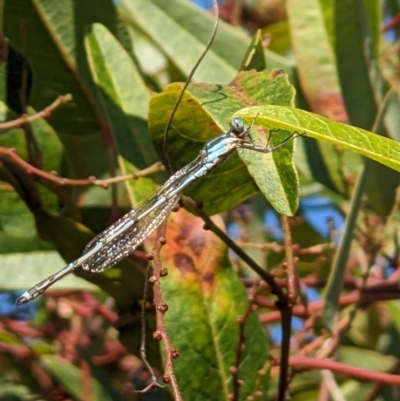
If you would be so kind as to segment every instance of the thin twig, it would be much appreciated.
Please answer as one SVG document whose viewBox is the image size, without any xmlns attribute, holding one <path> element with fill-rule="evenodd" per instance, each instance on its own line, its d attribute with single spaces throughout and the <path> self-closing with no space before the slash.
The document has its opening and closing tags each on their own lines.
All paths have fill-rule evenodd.
<svg viewBox="0 0 400 401">
<path fill-rule="evenodd" d="M 349 294 L 343 295 L 339 297 L 338 304 L 340 308 L 342 308 L 362 302 L 359 306 L 364 307 L 374 302 L 400 299 L 400 288 L 398 283 L 387 283 L 387 285 L 375 285 L 370 287 L 366 287 L 361 295 L 359 290 L 354 291 Z M 321 299 L 313 302 L 310 302 L 306 308 L 302 305 L 295 305 L 293 308 L 293 315 L 305 319 L 309 318 L 313 314 L 320 314 L 324 304 L 324 300 Z M 281 318 L 280 311 L 274 311 L 259 315 L 259 318 L 262 324 L 270 324 L 277 321 Z M 267 298 L 258 296 L 253 300 L 256 304 L 263 307 L 272 308 L 274 307 L 274 303 Z"/>
<path fill-rule="evenodd" d="M 167 143 L 168 137 L 168 132 L 171 126 L 174 117 L 181 101 L 187 88 L 190 83 L 195 72 L 210 48 L 214 40 L 217 30 L 219 22 L 219 12 L 217 0 L 213 0 L 213 10 L 215 17 L 214 27 L 210 38 L 205 49 L 193 67 L 188 76 L 184 85 L 181 90 L 180 94 L 175 103 L 167 123 L 164 130 L 163 137 L 163 152 L 168 170 L 171 176 L 174 172 L 169 158 L 168 151 L 168 147 Z"/>
<path fill-rule="evenodd" d="M 238 317 L 239 330 L 237 343 L 236 347 L 235 360 L 234 365 L 229 369 L 232 374 L 233 392 L 229 397 L 229 401 L 239 401 L 239 392 L 241 387 L 243 383 L 239 380 L 239 368 L 242 356 L 243 351 L 245 348 L 245 330 L 246 324 L 248 320 L 251 315 L 257 308 L 252 301 L 255 295 L 264 287 L 264 283 L 260 282 L 249 298 L 249 303 L 244 315 Z"/>
<path fill-rule="evenodd" d="M 163 342 L 165 350 L 165 368 L 163 378 L 164 382 L 170 384 L 175 401 L 183 401 L 183 399 L 173 369 L 173 360 L 179 355 L 178 351 L 174 349 L 167 332 L 165 323 L 164 314 L 168 311 L 168 306 L 163 299 L 161 289 L 160 278 L 166 274 L 161 274 L 163 268 L 160 253 L 161 249 L 166 243 L 165 237 L 167 220 L 165 220 L 157 230 L 157 240 L 151 252 L 154 262 L 153 275 L 150 279 L 150 283 L 153 285 L 154 302 L 156 313 L 156 330 L 153 334 L 153 338 Z"/>
<path fill-rule="evenodd" d="M 296 301 L 298 297 L 298 284 L 293 255 L 293 245 L 291 231 L 288 216 L 282 216 L 281 220 L 283 229 L 287 272 L 287 302 L 280 309 L 282 330 L 281 353 L 280 359 L 279 382 L 278 388 L 277 401 L 283 401 L 287 399 L 288 381 L 288 376 L 289 366 L 288 362 L 290 354 L 291 326 L 293 305 Z"/>
<path fill-rule="evenodd" d="M 298 282 L 294 264 L 292 236 L 288 216 L 282 216 L 281 220 L 283 229 L 287 272 L 287 302 L 280 308 L 281 316 L 282 333 L 281 350 L 278 393 L 277 398 L 278 401 L 283 401 L 288 398 L 287 396 L 288 378 L 288 360 L 290 353 L 291 327 L 292 313 L 293 305 L 298 297 Z"/>
<path fill-rule="evenodd" d="M 42 118 L 49 118 L 53 110 L 66 103 L 72 100 L 72 95 L 68 94 L 66 95 L 62 95 L 57 98 L 53 103 L 45 108 L 41 111 L 35 114 L 30 116 L 26 115 L 22 115 L 22 116 L 14 120 L 2 123 L 0 123 L 0 132 L 11 129 L 20 127 L 22 125 L 36 120 Z"/>
<path fill-rule="evenodd" d="M 146 301 L 148 296 L 149 284 L 151 269 L 151 259 L 150 257 L 147 265 L 143 295 L 143 300 L 141 314 L 141 332 L 142 334 L 140 352 L 141 358 L 151 376 L 151 381 L 148 386 L 141 390 L 135 390 L 135 392 L 140 393 L 145 393 L 155 387 L 161 388 L 165 387 L 165 386 L 157 382 L 157 378 L 153 369 L 147 359 L 146 350 Z"/>
<path fill-rule="evenodd" d="M 238 240 L 236 242 L 239 247 L 244 248 L 254 249 L 262 251 L 271 251 L 277 254 L 283 253 L 284 251 L 284 246 L 275 241 L 267 243 L 255 243 Z"/>
<path fill-rule="evenodd" d="M 343 374 L 356 379 L 365 381 L 366 380 L 383 383 L 390 385 L 400 385 L 400 376 L 397 374 L 391 374 L 369 370 L 330 360 L 324 360 L 312 357 L 302 356 L 294 356 L 289 358 L 289 365 L 296 369 L 314 370 L 319 369 L 327 369 L 331 371 Z"/>
<path fill-rule="evenodd" d="M 107 179 L 97 179 L 96 177 L 92 176 L 86 179 L 73 179 L 57 176 L 55 172 L 47 172 L 33 166 L 17 155 L 15 149 L 0 147 L 0 153 L 12 159 L 19 165 L 29 174 L 38 176 L 45 180 L 56 183 L 61 186 L 88 186 L 92 185 L 107 188 L 109 185 L 150 175 L 164 170 L 161 162 L 156 162 L 152 165 L 144 169 L 134 173 L 125 175 L 112 177 Z"/>
<path fill-rule="evenodd" d="M 293 253 L 293 244 L 289 220 L 288 216 L 282 216 L 281 220 L 282 222 L 282 227 L 284 235 L 285 253 L 286 257 L 287 275 L 287 286 L 288 297 L 291 303 L 294 304 L 298 297 L 298 280 L 295 268 Z"/>
<path fill-rule="evenodd" d="M 284 401 L 288 398 L 287 394 L 288 380 L 289 360 L 290 350 L 291 328 L 292 312 L 292 308 L 289 302 L 279 308 L 280 316 L 281 314 L 282 338 L 280 356 L 279 381 L 278 388 L 277 401 Z"/>
<path fill-rule="evenodd" d="M 327 280 L 313 277 L 307 277 L 303 278 L 299 278 L 298 280 L 301 285 L 305 285 L 308 287 L 324 288 L 326 286 Z M 360 288 L 362 284 L 362 280 L 358 278 L 353 278 L 349 277 L 344 280 L 343 289 L 355 289 Z M 374 278 L 370 276 L 367 282 L 369 286 L 375 285 L 382 284 L 382 279 Z M 243 284 L 247 287 L 251 287 L 259 280 L 253 279 L 243 278 L 242 280 Z M 286 279 L 276 279 L 276 280 L 280 286 L 285 288 L 288 284 Z M 391 275 L 386 282 L 392 281 L 392 276 Z"/>
</svg>

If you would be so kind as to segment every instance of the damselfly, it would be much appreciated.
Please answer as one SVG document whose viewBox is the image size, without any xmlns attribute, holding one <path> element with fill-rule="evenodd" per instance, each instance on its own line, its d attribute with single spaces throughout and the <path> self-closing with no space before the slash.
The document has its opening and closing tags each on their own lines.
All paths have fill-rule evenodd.
<svg viewBox="0 0 400 401">
<path fill-rule="evenodd" d="M 200 150 L 199 154 L 193 161 L 171 176 L 159 190 L 153 196 L 125 215 L 90 241 L 86 246 L 81 257 L 70 263 L 61 270 L 38 283 L 19 297 L 16 302 L 19 306 L 37 297 L 53 284 L 79 267 L 94 273 L 101 272 L 114 265 L 127 256 L 149 236 L 162 222 L 170 213 L 178 202 L 184 188 L 194 181 L 206 175 L 225 160 L 232 152 L 239 148 L 252 150 L 264 153 L 268 153 L 281 146 L 297 134 L 293 134 L 279 145 L 273 147 L 256 145 L 251 139 L 249 135 L 252 126 L 246 127 L 241 117 L 234 117 L 230 124 L 230 131 L 210 141 Z"/>
</svg>

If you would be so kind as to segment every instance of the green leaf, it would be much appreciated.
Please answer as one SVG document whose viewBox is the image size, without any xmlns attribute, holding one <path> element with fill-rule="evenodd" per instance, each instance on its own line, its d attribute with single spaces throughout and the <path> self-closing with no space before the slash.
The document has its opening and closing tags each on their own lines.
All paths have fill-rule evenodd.
<svg viewBox="0 0 400 401">
<path fill-rule="evenodd" d="M 288 107 L 274 106 L 259 106 L 245 109 L 235 114 L 244 118 L 247 122 L 252 121 L 257 117 L 257 123 L 270 129 L 280 129 L 304 134 L 306 141 L 308 136 L 313 138 L 327 141 L 334 144 L 353 151 L 379 162 L 397 171 L 400 171 L 400 144 L 394 141 L 359 128 L 332 121 L 324 117 L 298 109 Z"/>
<path fill-rule="evenodd" d="M 151 96 L 130 56 L 121 45 L 105 27 L 99 24 L 94 24 L 87 35 L 85 44 L 93 79 L 97 86 L 98 96 L 101 101 L 102 113 L 106 118 L 110 135 L 114 136 L 119 159 L 120 168 L 123 174 L 133 173 L 140 169 L 147 167 L 157 160 L 157 156 L 153 148 L 147 127 L 148 102 Z M 151 179 L 140 179 L 140 185 L 132 180 L 126 182 L 131 198 L 131 204 L 134 205 L 151 195 L 156 190 Z"/>
<path fill-rule="evenodd" d="M 248 48 L 243 61 L 242 64 L 243 65 L 242 69 L 249 71 L 253 69 L 257 71 L 261 71 L 266 69 L 266 60 L 263 43 L 263 37 L 261 31 L 262 30 L 258 30 L 254 36 Z"/>
<path fill-rule="evenodd" d="M 209 40 L 214 23 L 214 17 L 209 13 L 195 6 L 189 2 L 181 0 L 172 0 L 168 1 L 160 0 L 123 0 L 123 16 L 131 23 L 137 26 L 156 43 L 185 76 L 189 74 L 195 62 L 200 56 Z M 233 27 L 221 21 L 214 43 L 197 70 L 194 79 L 202 82 L 226 84 L 232 80 L 236 74 L 249 43 L 248 37 L 242 30 Z M 235 50 L 230 46 L 235 42 Z"/>
<path fill-rule="evenodd" d="M 38 252 L 40 251 L 33 252 L 32 251 L 23 253 L 11 252 L 4 255 L 0 255 L 1 274 L 0 279 L 0 288 L 5 290 L 24 289 L 30 288 L 34 284 L 51 275 L 65 266 L 65 262 L 57 252 Z M 67 289 L 96 291 L 98 288 L 89 282 L 73 275 L 69 275 L 62 280 L 52 286 L 52 290 L 63 290 Z M 19 274 L 15 274 L 15 265 L 20 267 Z"/>
<path fill-rule="evenodd" d="M 262 28 L 262 37 L 271 37 L 271 42 L 268 46 L 268 51 L 284 56 L 291 51 L 291 44 L 290 25 L 286 20 L 282 20 L 268 25 Z"/>
<path fill-rule="evenodd" d="M 336 51 L 339 58 L 338 67 L 340 72 L 344 96 L 350 119 L 353 124 L 371 130 L 378 111 L 382 114 L 384 124 L 380 124 L 375 128 L 376 132 L 383 134 L 388 133 L 392 138 L 396 138 L 399 126 L 397 115 L 398 105 L 398 96 L 394 94 L 388 99 L 384 99 L 391 85 L 386 81 L 380 69 L 378 57 L 380 52 L 379 47 L 381 37 L 379 28 L 382 19 L 381 4 L 377 1 L 362 3 L 357 7 L 345 1 L 335 4 L 335 11 L 338 15 L 336 29 L 337 38 L 336 45 Z M 368 180 L 365 190 L 369 207 L 377 214 L 385 218 L 391 213 L 396 201 L 396 193 L 399 182 L 399 178 L 396 173 L 370 162 Z M 351 52 L 351 64 L 345 56 Z"/>
<path fill-rule="evenodd" d="M 62 0 L 55 2 L 51 0 L 38 0 L 34 2 L 27 0 L 18 0 L 4 3 L 4 34 L 18 48 L 23 47 L 23 53 L 34 71 L 32 93 L 28 103 L 38 111 L 49 105 L 61 94 L 72 93 L 73 101 L 58 109 L 50 116 L 49 121 L 61 138 L 73 170 L 76 176 L 83 177 L 94 176 L 101 177 L 108 173 L 111 169 L 106 148 L 109 144 L 105 124 L 96 94 L 96 90 L 89 69 L 84 47 L 84 35 L 87 28 L 91 23 L 98 22 L 106 26 L 118 39 L 128 52 L 132 48 L 129 38 L 117 13 L 114 3 L 110 0 L 99 0 L 94 7 L 90 0 L 79 1 L 79 8 L 74 0 Z"/>
<path fill-rule="evenodd" d="M 323 115 L 337 119 L 341 121 L 346 121 L 346 115 L 337 73 L 335 55 L 331 46 L 323 14 L 323 10 L 318 0 L 311 0 L 307 7 L 295 0 L 290 0 L 287 4 L 287 8 L 292 38 L 293 48 L 297 62 L 297 67 L 301 86 L 303 93 L 306 98 L 311 111 Z M 334 110 L 335 115 L 331 114 Z M 314 39 L 318 37 L 317 41 Z"/>
<path fill-rule="evenodd" d="M 94 101 L 91 91 L 93 86 L 90 76 L 83 45 L 84 32 L 88 24 L 95 22 L 99 22 L 105 25 L 123 42 L 126 49 L 130 46 L 129 41 L 119 19 L 112 1 L 106 0 L 99 0 L 94 8 L 91 0 L 84 0 L 79 3 L 79 10 L 89 9 L 91 12 L 73 12 L 76 5 L 73 0 L 60 0 L 55 3 L 50 0 L 39 0 L 33 3 L 26 0 L 16 0 L 5 3 L 4 16 L 4 27 L 5 35 L 18 47 L 21 43 L 21 21 L 25 21 L 24 54 L 34 66 L 35 76 L 35 83 L 31 99 L 31 105 L 39 110 L 51 103 L 59 94 L 72 93 L 74 101 L 54 114 L 50 119 L 55 128 L 72 135 L 93 133 L 98 127 L 99 110 L 95 110 Z M 66 74 L 66 68 L 71 72 Z"/>
<path fill-rule="evenodd" d="M 309 7 L 305 7 L 299 2 L 289 0 L 287 7 L 291 30 L 293 47 L 297 62 L 299 79 L 304 96 L 311 111 L 341 122 L 347 122 L 347 116 L 340 87 L 335 56 L 329 36 L 323 5 L 319 0 L 313 0 Z M 307 141 L 305 145 L 309 166 L 314 178 L 333 191 L 348 196 L 348 185 L 345 174 L 343 159 L 343 149 L 339 152 L 336 147 L 328 143 Z M 319 40 L 315 41 L 316 36 Z"/>
<path fill-rule="evenodd" d="M 127 22 L 145 33 L 166 54 L 169 59 L 180 71 L 186 77 L 192 69 L 195 63 L 204 50 L 210 38 L 215 19 L 213 15 L 184 0 L 122 0 L 122 16 Z M 210 49 L 194 75 L 194 80 L 199 82 L 227 84 L 235 77 L 250 44 L 250 40 L 243 30 L 228 24 L 220 20 L 216 37 Z M 264 49 L 265 57 L 268 61 L 268 68 L 283 68 L 291 77 L 295 75 L 293 63 L 271 51 Z"/>
<path fill-rule="evenodd" d="M 334 14 L 335 50 L 341 86 L 348 116 L 351 124 L 367 129 L 372 129 L 375 118 L 377 112 L 377 108 L 370 83 L 369 72 L 369 62 L 378 54 L 374 48 L 373 44 L 376 43 L 376 39 L 373 35 L 375 32 L 368 23 L 368 18 L 365 11 L 372 8 L 366 3 L 370 3 L 375 7 L 373 18 L 377 20 L 379 25 L 381 22 L 378 1 L 363 2 L 358 5 L 353 0 L 344 0 L 339 2 L 333 2 Z"/>
<path fill-rule="evenodd" d="M 151 152 L 151 143 L 148 137 L 148 131 L 145 123 L 148 115 L 148 105 L 151 95 L 130 55 L 110 32 L 107 28 L 100 24 L 93 24 L 86 36 L 85 43 L 88 60 L 93 79 L 96 84 L 98 93 L 101 100 L 102 112 L 106 113 L 107 120 L 116 139 L 121 156 L 133 164 L 133 160 L 143 168 L 154 162 L 156 158 L 156 154 Z"/>
<path fill-rule="evenodd" d="M 210 232 L 203 230 L 203 221 L 183 210 L 172 214 L 169 220 L 167 233 L 168 245 L 163 251 L 163 265 L 168 267 L 169 275 L 161 280 L 163 296 L 170 308 L 165 316 L 168 331 L 173 333 L 173 346 L 180 351 L 181 357 L 174 362 L 174 371 L 185 399 L 196 399 L 201 392 L 201 399 L 212 400 L 228 400 L 232 389 L 232 374 L 229 368 L 235 364 L 236 352 L 239 336 L 238 316 L 245 314 L 248 306 L 248 297 L 239 278 L 228 263 L 226 246 Z M 240 400 L 245 400 L 257 391 L 265 392 L 268 382 L 268 376 L 259 376 L 258 372 L 268 362 L 267 342 L 262 328 L 256 315 L 252 313 L 246 322 L 244 345 L 241 352 L 238 375 L 244 384 L 240 389 Z M 216 218 L 216 224 L 222 225 L 221 218 Z M 203 378 L 207 377 L 206 387 Z"/>
<path fill-rule="evenodd" d="M 381 164 L 372 161 L 368 161 L 372 164 L 369 169 L 368 179 L 365 190 L 367 197 L 367 204 L 370 209 L 378 215 L 385 219 L 389 217 L 396 205 L 397 197 L 397 191 L 400 181 L 400 176 L 398 172 Z"/>
<path fill-rule="evenodd" d="M 228 123 L 233 113 L 251 104 L 271 104 L 288 105 L 293 102 L 294 92 L 284 73 L 276 70 L 272 72 L 265 71 L 257 73 L 253 71 L 240 73 L 230 86 L 202 84 L 190 84 L 175 116 L 169 135 L 168 154 L 175 170 L 189 163 L 198 153 L 201 147 L 212 138 L 230 129 Z M 298 182 L 291 160 L 292 142 L 271 154 L 265 154 L 242 150 L 238 153 L 246 164 L 250 173 L 266 197 L 280 213 L 291 215 L 297 210 L 298 194 Z M 233 207 L 255 193 L 257 189 L 244 166 L 234 154 L 217 169 L 199 182 L 191 185 L 188 194 L 204 202 L 206 210 L 210 215 Z M 181 90 L 181 85 L 173 84 L 168 87 L 165 92 L 153 98 L 150 104 L 149 124 L 157 149 L 161 149 L 164 130 L 171 109 Z M 265 141 L 265 132 L 252 128 L 252 137 L 256 143 L 261 144 Z M 274 135 L 274 140 L 287 138 L 287 133 L 280 136 Z"/>
</svg>

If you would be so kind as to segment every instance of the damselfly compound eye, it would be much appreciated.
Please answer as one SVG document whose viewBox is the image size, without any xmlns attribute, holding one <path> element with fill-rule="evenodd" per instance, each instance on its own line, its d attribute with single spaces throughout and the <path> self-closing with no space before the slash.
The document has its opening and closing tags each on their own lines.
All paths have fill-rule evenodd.
<svg viewBox="0 0 400 401">
<path fill-rule="evenodd" d="M 243 133 L 245 129 L 245 125 L 243 120 L 239 117 L 234 117 L 230 123 L 230 126 L 233 133 L 238 136 L 239 135 Z"/>
</svg>

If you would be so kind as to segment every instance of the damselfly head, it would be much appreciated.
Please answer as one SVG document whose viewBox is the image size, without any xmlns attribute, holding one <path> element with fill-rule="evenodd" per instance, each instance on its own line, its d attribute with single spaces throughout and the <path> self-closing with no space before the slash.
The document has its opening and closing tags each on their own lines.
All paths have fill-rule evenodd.
<svg viewBox="0 0 400 401">
<path fill-rule="evenodd" d="M 247 131 L 247 127 L 245 125 L 243 120 L 239 117 L 236 117 L 232 119 L 230 123 L 231 132 L 235 135 L 237 136 L 241 136 L 243 133 Z"/>
</svg>

